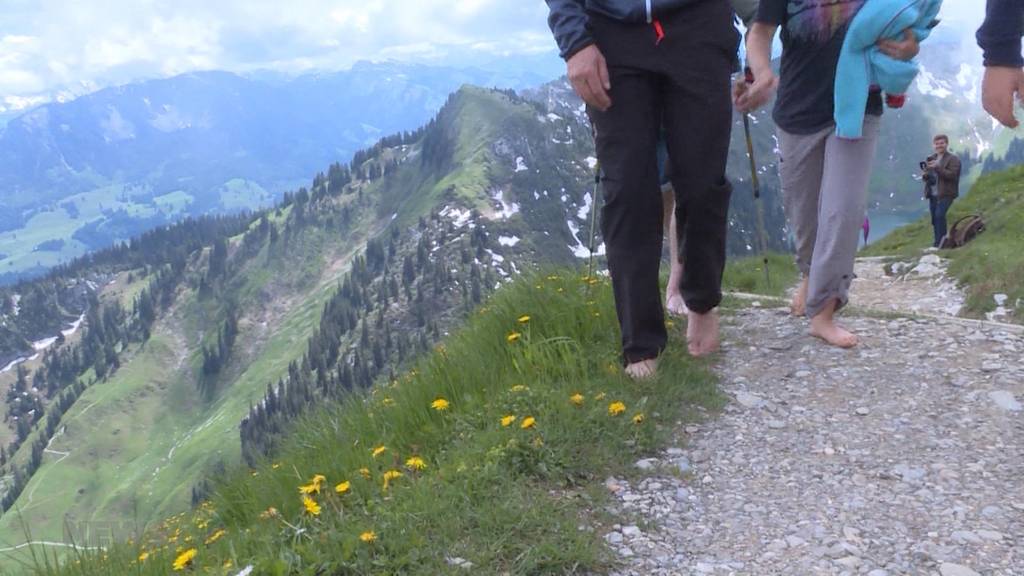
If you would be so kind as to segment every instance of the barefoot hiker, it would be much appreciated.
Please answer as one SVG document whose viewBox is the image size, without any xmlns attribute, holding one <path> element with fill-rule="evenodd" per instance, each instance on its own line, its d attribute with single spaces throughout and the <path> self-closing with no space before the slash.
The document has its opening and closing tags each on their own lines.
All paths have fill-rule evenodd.
<svg viewBox="0 0 1024 576">
<path fill-rule="evenodd" d="M 866 197 L 883 106 L 882 93 L 867 82 L 836 75 L 844 49 L 844 42 L 854 17 L 865 5 L 865 0 L 761 0 L 757 17 L 747 37 L 748 60 L 754 76 L 753 85 L 737 83 L 734 98 L 740 111 L 751 111 L 766 103 L 778 85 L 779 94 L 772 114 L 778 127 L 780 176 L 785 210 L 796 237 L 797 261 L 803 277 L 792 307 L 793 313 L 811 318 L 811 333 L 833 345 L 846 348 L 856 346 L 858 338 L 834 322 L 834 313 L 847 304 L 860 228 L 866 211 Z M 857 23 L 869 27 L 879 21 L 887 23 L 911 5 L 925 23 L 914 20 L 914 30 L 897 28 L 886 35 L 902 33 L 899 40 L 880 40 L 877 46 L 897 73 L 907 74 L 901 67 L 918 53 L 917 38 L 926 36 L 931 19 L 920 6 L 937 11 L 937 1 L 871 0 L 871 20 Z M 783 26 L 781 79 L 777 80 L 770 65 L 771 42 L 778 27 Z M 861 55 L 860 72 L 873 71 L 879 55 L 868 50 Z M 864 36 L 863 27 L 854 30 Z M 878 33 L 869 40 L 873 46 Z M 879 14 L 888 7 L 890 14 Z"/>
<path fill-rule="evenodd" d="M 721 279 L 724 267 L 728 204 L 731 188 L 725 177 L 730 131 L 729 81 L 735 67 L 738 37 L 729 3 L 721 0 L 546 0 L 550 10 L 549 22 L 575 90 L 586 103 L 596 134 L 597 154 L 603 170 L 604 203 L 601 224 L 616 303 L 627 374 L 639 378 L 652 376 L 667 337 L 658 283 L 662 238 L 662 213 L 655 150 L 659 128 L 664 124 L 677 201 L 676 214 L 685 207 L 689 219 L 679 218 L 678 234 L 685 264 L 680 288 L 689 311 L 687 336 L 690 354 L 707 355 L 719 347 L 718 322 L 714 310 L 721 301 Z"/>
</svg>

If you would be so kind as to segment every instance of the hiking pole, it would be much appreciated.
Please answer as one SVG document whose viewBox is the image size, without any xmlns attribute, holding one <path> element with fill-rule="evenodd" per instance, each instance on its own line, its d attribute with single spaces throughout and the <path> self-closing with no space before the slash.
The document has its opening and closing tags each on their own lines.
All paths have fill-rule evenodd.
<svg viewBox="0 0 1024 576">
<path fill-rule="evenodd" d="M 588 281 L 593 275 L 594 246 L 596 231 L 596 216 L 600 183 L 600 162 L 596 160 L 594 168 L 594 183 L 592 197 L 592 204 L 589 243 L 588 247 L 589 251 L 588 274 Z"/>
<path fill-rule="evenodd" d="M 743 112 L 743 123 L 745 134 L 747 150 L 750 165 L 758 231 L 758 238 L 759 250 L 762 256 L 766 284 L 766 288 L 771 286 L 770 278 L 769 265 L 764 219 L 764 210 L 761 198 L 760 186 L 758 177 L 748 113 Z M 751 69 L 747 66 L 744 70 L 745 82 L 751 85 L 754 81 L 754 77 Z"/>
</svg>

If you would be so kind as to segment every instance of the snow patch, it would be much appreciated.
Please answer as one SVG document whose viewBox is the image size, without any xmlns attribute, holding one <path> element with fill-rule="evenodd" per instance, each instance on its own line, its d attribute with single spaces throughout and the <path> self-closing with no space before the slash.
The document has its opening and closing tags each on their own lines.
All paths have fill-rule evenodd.
<svg viewBox="0 0 1024 576">
<path fill-rule="evenodd" d="M 499 236 L 498 241 L 499 245 L 504 246 L 513 247 L 520 242 L 520 238 L 516 236 Z"/>
<path fill-rule="evenodd" d="M 465 210 L 449 206 L 440 211 L 440 215 L 443 217 L 450 217 L 456 227 L 460 228 L 466 225 L 469 221 L 471 217 L 471 213 L 467 208 Z"/>
<path fill-rule="evenodd" d="M 930 95 L 941 99 L 945 99 L 953 94 L 946 85 L 937 79 L 926 70 L 922 68 L 915 81 L 918 91 L 925 95 Z"/>
<path fill-rule="evenodd" d="M 592 170 L 597 166 L 598 162 L 597 158 L 596 158 L 592 156 L 588 156 L 585 160 L 586 163 L 589 169 Z"/>
<path fill-rule="evenodd" d="M 573 220 L 567 220 L 567 224 L 569 228 L 573 238 L 577 242 L 575 246 L 570 245 L 569 248 L 577 258 L 588 258 L 592 255 L 589 249 L 580 239 L 579 234 L 579 226 Z M 594 252 L 594 255 L 605 255 L 605 247 L 604 243 L 601 243 Z"/>
<path fill-rule="evenodd" d="M 495 218 L 505 220 L 516 214 L 520 211 L 520 207 L 518 203 L 512 202 L 507 202 L 504 198 L 504 192 L 500 189 L 495 189 L 490 196 L 496 205 L 500 205 L 500 210 L 495 214 Z"/>
<path fill-rule="evenodd" d="M 514 172 L 518 173 L 519 172 L 526 171 L 530 168 L 526 165 L 522 156 L 516 157 L 516 167 Z"/>
<path fill-rule="evenodd" d="M 582 206 L 581 205 L 577 212 L 577 217 L 581 220 L 587 220 L 591 210 L 591 206 L 593 200 L 590 192 L 586 192 L 583 199 L 584 202 Z"/>
</svg>

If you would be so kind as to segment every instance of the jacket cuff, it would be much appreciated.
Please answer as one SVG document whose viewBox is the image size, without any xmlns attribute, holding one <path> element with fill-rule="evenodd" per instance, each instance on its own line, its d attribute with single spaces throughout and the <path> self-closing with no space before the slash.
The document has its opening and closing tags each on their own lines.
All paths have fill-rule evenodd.
<svg viewBox="0 0 1024 576">
<path fill-rule="evenodd" d="M 998 42 L 988 42 L 983 46 L 984 52 L 984 66 L 989 67 L 1010 67 L 1017 68 L 1024 67 L 1024 59 L 1021 54 L 1021 43 L 1020 39 L 1011 39 Z"/>
<path fill-rule="evenodd" d="M 591 45 L 595 44 L 594 40 L 588 35 L 584 35 L 562 52 L 561 56 L 566 61 L 579 52 Z"/>
</svg>

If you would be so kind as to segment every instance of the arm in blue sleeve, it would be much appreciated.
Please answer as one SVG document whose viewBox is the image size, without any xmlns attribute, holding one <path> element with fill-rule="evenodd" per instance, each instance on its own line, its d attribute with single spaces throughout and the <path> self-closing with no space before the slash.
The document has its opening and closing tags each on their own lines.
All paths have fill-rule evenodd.
<svg viewBox="0 0 1024 576">
<path fill-rule="evenodd" d="M 984 52 L 984 66 L 996 66 L 1019 67 L 1024 66 L 1024 61 L 1021 54 L 1021 38 L 1024 33 L 1024 0 L 987 0 L 986 18 L 984 23 L 977 33 L 977 42 Z"/>
<path fill-rule="evenodd" d="M 587 17 L 583 0 L 546 0 L 549 10 L 548 23 L 557 43 L 561 57 L 566 60 L 574 54 L 594 42 L 587 28 Z"/>
</svg>

